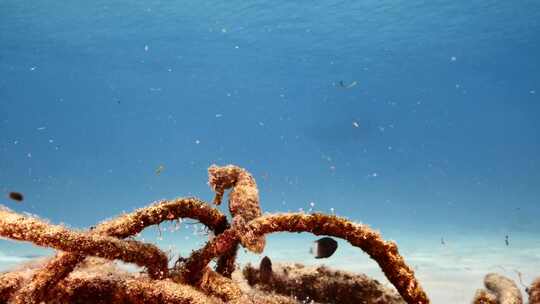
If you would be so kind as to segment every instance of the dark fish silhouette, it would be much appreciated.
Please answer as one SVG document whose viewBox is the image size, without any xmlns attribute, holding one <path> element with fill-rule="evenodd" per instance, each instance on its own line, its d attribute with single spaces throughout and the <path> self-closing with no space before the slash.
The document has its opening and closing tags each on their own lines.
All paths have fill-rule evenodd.
<svg viewBox="0 0 540 304">
<path fill-rule="evenodd" d="M 21 202 L 25 199 L 24 198 L 23 194 L 22 194 L 18 192 L 10 192 L 9 194 L 9 198 L 16 201 Z"/>
<path fill-rule="evenodd" d="M 314 255 L 316 259 L 325 258 L 332 256 L 337 249 L 338 245 L 337 241 L 329 237 L 324 237 L 315 241 L 315 245 L 310 251 L 310 253 L 314 254 Z"/>
<path fill-rule="evenodd" d="M 266 256 L 261 260 L 259 267 L 259 273 L 260 281 L 264 283 L 269 282 L 272 275 L 272 263 L 270 259 Z"/>
</svg>

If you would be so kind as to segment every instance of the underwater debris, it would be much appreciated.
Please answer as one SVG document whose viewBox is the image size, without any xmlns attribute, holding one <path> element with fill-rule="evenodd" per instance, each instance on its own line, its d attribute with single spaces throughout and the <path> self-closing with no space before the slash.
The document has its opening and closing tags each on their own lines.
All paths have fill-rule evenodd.
<svg viewBox="0 0 540 304">
<path fill-rule="evenodd" d="M 9 198 L 18 202 L 22 202 L 24 199 L 24 198 L 23 194 L 22 194 L 18 192 L 10 192 L 9 194 Z"/>
<path fill-rule="evenodd" d="M 487 290 L 478 290 L 474 298 L 473 303 L 478 304 L 484 303 L 489 304 L 522 304 L 523 300 L 519 289 L 513 280 L 501 275 L 494 273 L 488 273 L 484 279 L 484 284 Z"/>
<path fill-rule="evenodd" d="M 0 236 L 6 237 L 11 239 L 31 242 L 39 246 L 50 247 L 59 250 L 80 253 L 88 255 L 96 256 L 112 260 L 117 259 L 130 263 L 134 263 L 142 267 L 147 267 L 151 277 L 155 278 L 159 278 L 167 274 L 167 258 L 165 254 L 155 246 L 150 244 L 146 244 L 133 240 L 126 241 L 93 233 L 76 232 L 59 225 L 51 225 L 35 218 L 23 216 L 4 208 L 0 210 Z"/>
<path fill-rule="evenodd" d="M 314 255 L 316 259 L 327 258 L 333 255 L 337 249 L 338 245 L 337 241 L 329 237 L 323 237 L 313 243 L 315 243 L 314 247 L 310 249 L 310 253 Z"/>
<path fill-rule="evenodd" d="M 225 230 L 229 226 L 225 216 L 218 210 L 195 198 L 181 198 L 170 201 L 163 201 L 155 203 L 145 208 L 139 209 L 131 213 L 122 215 L 112 220 L 102 223 L 92 230 L 97 233 L 120 238 L 125 238 L 140 232 L 145 228 L 149 226 L 161 223 L 162 221 L 188 217 L 198 220 L 211 229 L 218 232 Z M 40 303 L 42 299 L 46 299 L 46 294 L 50 286 L 53 286 L 68 275 L 84 259 L 83 255 L 72 253 L 60 253 L 45 265 L 42 269 L 38 270 L 31 280 L 19 293 L 16 303 Z"/>
<path fill-rule="evenodd" d="M 228 277 L 234 271 L 237 248 L 241 245 L 253 252 L 261 252 L 264 248 L 266 234 L 276 232 L 305 232 L 342 238 L 364 251 L 377 262 L 386 276 L 407 303 L 428 304 L 429 300 L 409 267 L 399 253 L 395 243 L 385 241 L 367 226 L 353 223 L 346 219 L 331 215 L 298 213 L 270 214 L 262 216 L 256 184 L 251 174 L 241 168 L 232 165 L 223 167 L 211 166 L 209 170 L 209 184 L 216 193 L 215 203 L 219 204 L 226 189 L 232 188 L 229 197 L 229 208 L 234 222 L 229 226 L 226 216 L 208 204 L 195 198 L 186 198 L 159 202 L 100 224 L 88 232 L 74 231 L 62 226 L 49 224 L 36 218 L 24 216 L 7 209 L 0 209 L 0 236 L 61 250 L 56 256 L 36 268 L 0 274 L 0 302 L 21 303 L 110 303 L 224 303 L 253 304 L 299 303 L 296 299 L 273 294 L 271 290 L 262 293 L 244 290 L 233 280 Z M 204 247 L 193 252 L 189 258 L 181 258 L 172 269 L 167 269 L 168 259 L 165 253 L 155 246 L 133 240 L 121 240 L 139 233 L 148 226 L 184 217 L 197 220 L 208 227 L 215 235 Z M 87 255 L 111 260 L 116 259 L 146 267 L 147 273 L 134 274 L 113 270 L 102 272 L 89 269 Z M 276 273 L 269 259 L 261 266 L 270 276 L 261 275 L 259 281 L 273 281 Z M 219 258 L 216 271 L 211 270 L 207 265 L 213 258 Z"/>
</svg>

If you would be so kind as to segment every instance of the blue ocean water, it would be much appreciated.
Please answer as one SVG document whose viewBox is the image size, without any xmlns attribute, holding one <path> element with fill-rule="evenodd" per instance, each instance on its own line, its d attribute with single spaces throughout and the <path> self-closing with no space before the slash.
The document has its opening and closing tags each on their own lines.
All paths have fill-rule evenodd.
<svg viewBox="0 0 540 304">
<path fill-rule="evenodd" d="M 540 75 L 540 1 L 332 1 L 318 2 L 296 1 L 25 1 L 1 0 L 0 5 L 0 187 L 4 197 L 0 203 L 18 212 L 26 212 L 77 228 L 86 228 L 100 221 L 158 200 L 193 195 L 211 201 L 206 169 L 212 164 L 235 164 L 252 171 L 260 190 L 262 207 L 266 212 L 295 211 L 336 213 L 379 229 L 385 238 L 397 241 L 406 259 L 415 264 L 426 288 L 441 303 L 467 302 L 481 285 L 484 273 L 502 268 L 516 279 L 514 269 L 531 278 L 540 274 Z M 266 255 L 306 261 L 312 235 L 273 235 Z M 374 263 L 342 242 L 343 249 L 325 263 L 354 270 L 378 273 Z M 159 239 L 156 230 L 147 231 L 146 238 L 184 253 L 201 244 L 189 227 Z M 0 266 L 14 264 L 35 248 L 0 240 Z M 22 204 L 4 198 L 13 190 L 26 195 Z M 473 269 L 469 282 L 458 276 Z M 261 258 L 246 253 L 245 260 Z"/>
</svg>

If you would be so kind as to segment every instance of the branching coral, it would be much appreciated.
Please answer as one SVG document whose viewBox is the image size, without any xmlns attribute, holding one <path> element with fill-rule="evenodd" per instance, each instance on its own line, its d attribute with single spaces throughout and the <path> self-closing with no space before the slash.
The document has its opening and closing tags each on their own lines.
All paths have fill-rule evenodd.
<svg viewBox="0 0 540 304">
<path fill-rule="evenodd" d="M 384 241 L 379 234 L 364 225 L 353 223 L 343 218 L 328 215 L 298 213 L 262 215 L 256 183 L 251 174 L 242 168 L 230 165 L 223 167 L 213 166 L 209 167 L 209 184 L 216 193 L 214 203 L 219 205 L 226 189 L 232 189 L 229 196 L 229 207 L 233 220 L 230 226 L 222 213 L 201 201 L 191 198 L 160 202 L 101 224 L 88 232 L 76 232 L 59 225 L 51 225 L 37 219 L 23 216 L 6 209 L 0 210 L 0 235 L 17 240 L 22 240 L 64 251 L 34 272 L 30 281 L 19 273 L 10 273 L 0 276 L 0 296 L 16 303 L 38 303 L 44 300 L 50 303 L 72 302 L 76 299 L 93 299 L 97 301 L 97 296 L 119 303 L 208 303 L 224 301 L 231 303 L 297 303 L 296 299 L 270 294 L 256 294 L 242 291 L 236 283 L 229 278 L 234 269 L 236 253 L 239 244 L 253 252 L 259 253 L 264 250 L 266 234 L 280 231 L 299 232 L 310 232 L 316 235 L 326 235 L 343 238 L 353 245 L 363 250 L 377 262 L 387 277 L 407 303 L 429 303 L 428 298 L 417 281 L 411 268 L 406 265 L 395 243 Z M 196 219 L 211 229 L 215 235 L 204 247 L 193 252 L 189 258 L 183 259 L 170 272 L 167 268 L 167 256 L 156 247 L 131 240 L 120 240 L 138 233 L 148 226 L 184 217 Z M 116 259 L 146 267 L 149 275 L 104 276 L 99 274 L 73 271 L 88 255 L 110 259 Z M 218 258 L 216 272 L 206 267 L 213 258 Z"/>
</svg>

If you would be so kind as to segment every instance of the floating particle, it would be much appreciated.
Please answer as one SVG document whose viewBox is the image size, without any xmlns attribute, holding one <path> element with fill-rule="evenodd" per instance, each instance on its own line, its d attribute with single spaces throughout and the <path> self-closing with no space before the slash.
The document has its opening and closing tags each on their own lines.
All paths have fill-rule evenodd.
<svg viewBox="0 0 540 304">
<path fill-rule="evenodd" d="M 40 127 L 37 128 L 38 131 L 42 131 L 46 129 L 46 127 L 44 126 Z"/>
<path fill-rule="evenodd" d="M 316 205 L 315 204 L 314 202 L 310 202 L 309 204 L 312 208 Z"/>
<path fill-rule="evenodd" d="M 156 175 L 160 175 L 164 170 L 166 168 L 162 165 L 159 165 L 157 169 L 155 171 Z"/>
<path fill-rule="evenodd" d="M 227 33 L 227 29 L 226 28 L 222 28 L 221 31 L 223 33 Z"/>
<path fill-rule="evenodd" d="M 314 242 L 316 244 L 310 249 L 310 253 L 314 255 L 316 259 L 325 258 L 327 258 L 333 255 L 337 249 L 338 245 L 337 241 L 329 237 L 324 237 Z"/>
<path fill-rule="evenodd" d="M 235 49 L 239 49 L 239 46 L 237 45 L 236 44 Z"/>
<path fill-rule="evenodd" d="M 144 46 L 144 50 L 146 53 L 149 49 L 149 46 L 147 45 Z"/>
<path fill-rule="evenodd" d="M 30 158 L 32 157 L 32 155 L 29 151 L 29 153 L 27 153 L 27 157 Z"/>
<path fill-rule="evenodd" d="M 451 59 L 450 60 L 453 62 L 455 62 L 457 59 L 457 57 L 453 56 L 449 58 Z"/>
<path fill-rule="evenodd" d="M 359 123 L 355 121 L 354 120 L 352 124 L 355 128 L 359 128 Z"/>
<path fill-rule="evenodd" d="M 25 199 L 24 198 L 23 194 L 22 194 L 18 192 L 10 192 L 9 194 L 9 198 L 16 201 L 21 202 Z"/>
<path fill-rule="evenodd" d="M 534 90 L 530 90 L 529 92 L 530 94 L 534 94 L 537 92 Z"/>
<path fill-rule="evenodd" d="M 215 114 L 215 117 L 218 118 L 222 117 L 222 114 Z"/>
<path fill-rule="evenodd" d="M 335 213 L 335 209 L 332 207 L 331 206 L 330 210 L 332 213 L 333 215 Z"/>
<path fill-rule="evenodd" d="M 197 145 L 200 144 L 200 140 L 196 139 L 198 140 L 195 140 L 195 142 Z"/>
<path fill-rule="evenodd" d="M 33 71 L 37 69 L 37 67 L 36 66 L 32 66 L 31 68 L 30 66 L 30 71 Z"/>
</svg>

